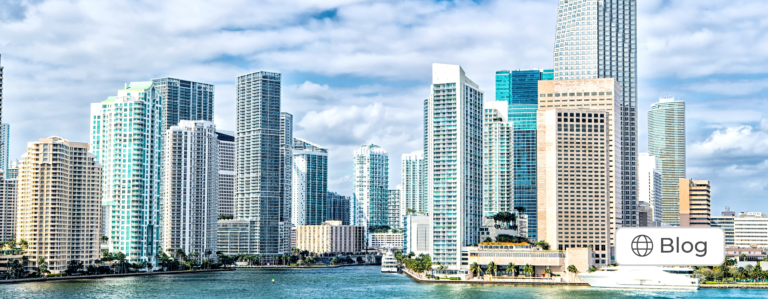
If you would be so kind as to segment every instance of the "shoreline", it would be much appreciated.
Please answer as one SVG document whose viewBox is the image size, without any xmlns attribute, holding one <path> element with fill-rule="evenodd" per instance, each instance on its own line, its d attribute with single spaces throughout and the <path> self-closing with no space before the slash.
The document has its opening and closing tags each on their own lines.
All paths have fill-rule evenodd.
<svg viewBox="0 0 768 299">
<path fill-rule="evenodd" d="M 16 279 L 0 280 L 0 284 L 26 283 L 29 282 L 47 282 L 67 280 L 82 280 L 95 279 L 114 278 L 138 276 L 166 275 L 181 274 L 188 274 L 209 273 L 222 272 L 235 271 L 237 268 L 228 268 L 224 269 L 199 270 L 193 271 L 165 271 L 133 273 L 113 274 L 91 275 L 56 277 L 31 278 L 21 279 Z"/>
<path fill-rule="evenodd" d="M 363 266 L 381 266 L 374 264 L 355 264 L 351 265 L 340 265 L 318 266 L 235 266 L 235 268 L 242 269 L 313 269 L 336 268 L 344 267 Z"/>
<path fill-rule="evenodd" d="M 768 289 L 768 284 L 700 284 L 700 288 L 717 289 Z"/>
<path fill-rule="evenodd" d="M 530 286 L 566 286 L 589 287 L 589 284 L 585 283 L 556 282 L 538 282 L 532 281 L 528 282 L 508 281 L 499 280 L 495 281 L 485 281 L 463 280 L 449 280 L 445 279 L 437 280 L 425 279 L 416 276 L 408 270 L 404 270 L 401 272 L 417 282 L 422 283 L 456 284 L 478 284 L 482 285 L 484 284 L 507 285 Z"/>
</svg>

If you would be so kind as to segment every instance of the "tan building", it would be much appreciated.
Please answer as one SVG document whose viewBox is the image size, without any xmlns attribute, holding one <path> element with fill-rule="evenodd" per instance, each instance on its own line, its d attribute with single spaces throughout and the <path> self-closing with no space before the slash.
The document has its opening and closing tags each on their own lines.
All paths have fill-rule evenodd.
<svg viewBox="0 0 768 299">
<path fill-rule="evenodd" d="M 482 243 L 475 247 L 464 247 L 462 255 L 467 257 L 467 265 L 478 263 L 483 269 L 487 269 L 487 265 L 492 262 L 499 266 L 498 271 L 511 272 L 506 266 L 510 263 L 514 263 L 517 267 L 516 271 L 519 275 L 523 275 L 523 267 L 528 264 L 532 265 L 534 269 L 533 276 L 542 277 L 548 267 L 553 274 L 560 275 L 564 281 L 583 282 L 578 277 L 567 272 L 567 266 L 574 265 L 577 269 L 579 273 L 585 273 L 593 266 L 600 266 L 595 264 L 592 256 L 596 253 L 590 248 L 569 248 L 566 250 L 542 250 L 526 243 Z M 470 270 L 467 266 L 465 270 Z"/>
<path fill-rule="evenodd" d="M 311 252 L 319 253 L 344 252 L 358 252 L 363 250 L 365 246 L 365 226 L 342 225 L 342 221 L 333 220 L 329 220 L 320 225 L 307 225 L 297 226 L 297 248 Z"/>
<path fill-rule="evenodd" d="M 710 227 L 711 206 L 710 189 L 710 182 L 707 180 L 679 179 L 679 203 L 680 227 Z"/>
<path fill-rule="evenodd" d="M 19 167 L 18 192 L 17 238 L 26 240 L 30 243 L 27 252 L 30 261 L 29 266 L 36 267 L 38 257 L 45 257 L 49 269 L 54 273 L 65 271 L 67 262 L 74 260 L 82 261 L 87 267 L 100 257 L 99 251 L 102 166 L 95 161 L 95 156 L 88 152 L 90 146 L 86 143 L 71 142 L 59 137 L 42 138 L 37 142 L 30 142 Z"/>
</svg>

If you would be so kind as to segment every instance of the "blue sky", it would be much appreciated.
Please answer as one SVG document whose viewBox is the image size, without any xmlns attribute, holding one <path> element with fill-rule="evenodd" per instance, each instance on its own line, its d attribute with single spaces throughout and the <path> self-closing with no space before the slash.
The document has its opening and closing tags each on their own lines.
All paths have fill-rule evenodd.
<svg viewBox="0 0 768 299">
<path fill-rule="evenodd" d="M 295 135 L 330 148 L 330 190 L 349 195 L 352 151 L 366 143 L 377 143 L 390 152 L 392 187 L 400 180 L 400 155 L 421 148 L 421 104 L 428 95 L 432 62 L 460 64 L 491 101 L 494 96 L 494 71 L 504 69 L 551 68 L 556 16 L 556 0 L 516 1 L 367 1 L 345 0 L 270 1 L 74 1 L 0 0 L 0 53 L 5 67 L 3 121 L 11 124 L 11 158 L 20 157 L 28 142 L 55 134 L 74 141 L 88 141 L 89 104 L 113 95 L 128 82 L 168 76 L 216 84 L 215 122 L 221 129 L 234 130 L 234 76 L 260 70 L 283 73 L 283 110 L 294 115 Z M 638 59 L 641 152 L 647 150 L 647 109 L 661 96 L 675 96 L 687 102 L 687 176 L 712 181 L 714 215 L 727 205 L 737 211 L 768 211 L 768 119 L 764 119 L 768 106 L 768 20 L 764 16 L 768 2 L 758 1 L 643 0 L 638 5 Z"/>
</svg>

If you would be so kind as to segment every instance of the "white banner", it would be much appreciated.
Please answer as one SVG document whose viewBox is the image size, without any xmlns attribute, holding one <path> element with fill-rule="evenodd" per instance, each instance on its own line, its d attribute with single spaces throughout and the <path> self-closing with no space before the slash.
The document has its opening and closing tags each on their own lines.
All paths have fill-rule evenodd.
<svg viewBox="0 0 768 299">
<path fill-rule="evenodd" d="M 725 258 L 725 238 L 723 229 L 714 227 L 706 228 L 672 227 L 629 227 L 617 229 L 615 243 L 615 254 L 616 262 L 620 265 L 655 266 L 714 266 L 721 265 Z"/>
</svg>

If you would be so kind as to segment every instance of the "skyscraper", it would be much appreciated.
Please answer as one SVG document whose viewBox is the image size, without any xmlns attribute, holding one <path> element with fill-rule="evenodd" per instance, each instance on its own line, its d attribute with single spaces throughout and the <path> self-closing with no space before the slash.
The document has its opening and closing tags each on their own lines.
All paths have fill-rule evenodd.
<svg viewBox="0 0 768 299">
<path fill-rule="evenodd" d="M 426 182 L 425 163 L 423 151 L 419 150 L 406 154 L 402 154 L 401 159 L 401 179 L 403 204 L 402 209 L 404 213 L 409 210 L 413 210 L 417 213 L 426 213 L 428 210 L 428 203 L 426 193 Z"/>
<path fill-rule="evenodd" d="M 219 147 L 214 123 L 207 121 L 196 121 L 183 120 L 165 131 L 163 191 L 162 248 L 181 249 L 188 253 L 196 253 L 203 255 L 207 252 L 215 253 L 217 249 L 217 231 L 219 184 Z"/>
<path fill-rule="evenodd" d="M 298 138 L 293 138 L 293 170 L 292 225 L 296 226 L 301 225 L 320 225 L 327 220 L 328 212 L 327 210 L 328 206 L 327 199 L 328 193 L 327 189 L 328 175 L 328 150 L 308 141 Z"/>
<path fill-rule="evenodd" d="M 280 209 L 281 213 L 281 217 L 279 236 L 280 241 L 278 250 L 281 252 L 290 252 L 292 248 L 291 243 L 291 232 L 292 228 L 291 224 L 292 192 L 292 182 L 293 176 L 292 174 L 294 165 L 293 160 L 293 115 L 286 112 L 280 112 L 280 129 L 279 133 L 280 151 L 280 189 L 281 205 Z"/>
<path fill-rule="evenodd" d="M 2 123 L 0 126 L 0 142 L 0 168 L 3 172 L 7 172 L 9 164 L 9 148 L 10 124 L 6 123 Z"/>
<path fill-rule="evenodd" d="M 628 183 L 624 188 L 622 202 L 636 201 L 637 174 L 634 165 L 637 161 L 637 138 L 638 134 L 637 119 L 637 36 L 636 0 L 609 1 L 597 0 L 559 0 L 557 28 L 554 54 L 555 80 L 576 79 L 614 78 L 622 90 L 622 115 L 620 121 L 625 138 L 618 141 L 622 142 L 622 173 L 616 174 Z M 632 219 L 625 215 L 623 219 L 618 220 L 620 225 L 633 226 Z"/>
<path fill-rule="evenodd" d="M 103 166 L 102 191 L 102 200 L 105 234 L 109 239 L 108 251 L 115 253 L 122 251 L 130 262 L 146 261 L 155 264 L 157 249 L 160 245 L 161 189 L 161 173 L 162 133 L 164 129 L 162 122 L 162 100 L 151 82 L 131 82 L 125 89 L 119 90 L 117 96 L 112 96 L 101 102 L 91 104 L 91 148 L 97 160 Z"/>
<path fill-rule="evenodd" d="M 350 225 L 350 203 L 351 199 L 350 196 L 344 196 L 334 192 L 329 191 L 327 195 L 327 200 L 328 206 L 326 210 L 327 213 L 326 220 L 335 220 L 342 221 L 342 225 Z"/>
<path fill-rule="evenodd" d="M 388 189 L 388 226 L 391 228 L 403 228 L 403 218 L 405 214 L 405 209 L 402 208 L 402 186 L 398 185 L 395 189 Z"/>
<path fill-rule="evenodd" d="M 2 112 L 3 92 L 3 80 L 4 74 L 3 76 L 4 71 L 4 67 L 3 67 L 0 59 L 0 124 L 2 121 Z M 0 138 L 0 139 L 4 139 L 1 135 Z M 1 59 L 1 55 L 0 57 Z"/>
<path fill-rule="evenodd" d="M 154 86 L 162 100 L 163 123 L 166 129 L 177 124 L 182 120 L 196 120 L 213 121 L 214 103 L 214 85 L 179 79 L 166 77 L 152 80 Z"/>
<path fill-rule="evenodd" d="M 684 179 L 679 179 L 679 208 L 680 222 L 679 226 L 684 227 L 711 227 L 711 205 L 710 182 L 707 180 Z"/>
<path fill-rule="evenodd" d="M 251 221 L 250 230 L 250 254 L 278 255 L 290 251 L 290 203 L 285 203 L 286 196 L 284 191 L 286 158 L 282 149 L 285 139 L 280 133 L 286 129 L 280 112 L 281 74 L 261 71 L 238 76 L 236 84 L 236 160 L 236 184 L 235 219 Z M 284 237 L 287 230 L 288 238 Z"/>
<path fill-rule="evenodd" d="M 357 225 L 364 226 L 368 229 L 379 226 L 387 226 L 389 222 L 389 209 L 388 198 L 389 182 L 388 178 L 389 170 L 389 160 L 387 151 L 377 145 L 371 144 L 362 146 L 353 152 L 353 194 L 350 209 L 351 225 Z"/>
<path fill-rule="evenodd" d="M 479 229 L 482 223 L 482 144 L 483 94 L 478 85 L 468 78 L 461 66 L 433 63 L 432 68 L 433 82 L 430 88 L 431 94 L 425 105 L 425 156 L 428 176 L 427 191 L 429 203 L 429 212 L 432 218 L 433 228 L 431 236 L 432 262 L 447 266 L 450 272 L 462 267 L 461 247 L 479 244 Z"/>
<path fill-rule="evenodd" d="M 660 98 L 659 102 L 652 105 L 648 115 L 648 143 L 649 155 L 657 157 L 657 169 L 661 174 L 662 225 L 680 226 L 678 180 L 686 177 L 685 119 L 685 102 L 669 98 Z"/>
<path fill-rule="evenodd" d="M 102 168 L 89 151 L 88 143 L 73 142 L 54 136 L 29 143 L 19 170 L 18 185 L 18 212 L 16 238 L 29 241 L 27 252 L 30 262 L 29 266 L 36 267 L 38 257 L 44 257 L 50 271 L 55 273 L 65 271 L 70 260 L 80 260 L 85 265 L 91 265 L 100 257 L 99 244 L 102 172 Z"/>
<path fill-rule="evenodd" d="M 484 114 L 483 127 L 483 217 L 492 216 L 500 212 L 514 212 L 514 166 L 513 157 L 514 149 L 513 145 L 514 130 L 513 125 L 508 118 L 507 101 L 490 101 L 483 103 Z"/>
<path fill-rule="evenodd" d="M 17 206 L 18 182 L 17 177 L 9 178 L 7 172 L 4 176 L 0 176 L 0 240 L 16 239 Z"/>
<path fill-rule="evenodd" d="M 662 205 L 661 204 L 661 175 L 657 170 L 657 158 L 646 153 L 640 153 L 637 165 L 638 181 L 638 202 L 643 202 L 647 203 L 652 212 L 651 220 L 651 226 L 657 227 L 661 226 Z"/>
<path fill-rule="evenodd" d="M 523 214 L 527 215 L 530 226 L 528 237 L 532 239 L 537 239 L 537 221 L 536 148 L 536 118 L 538 106 L 538 81 L 553 80 L 553 70 L 547 70 L 531 69 L 533 70 L 496 71 L 496 101 L 503 101 L 508 103 L 508 119 L 514 126 L 514 163 L 513 168 L 514 180 L 514 206 L 524 209 Z"/>
<path fill-rule="evenodd" d="M 235 133 L 230 131 L 217 130 L 216 132 L 219 148 L 219 215 L 234 216 L 235 185 Z"/>
</svg>

